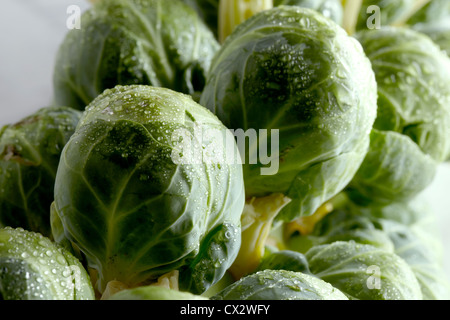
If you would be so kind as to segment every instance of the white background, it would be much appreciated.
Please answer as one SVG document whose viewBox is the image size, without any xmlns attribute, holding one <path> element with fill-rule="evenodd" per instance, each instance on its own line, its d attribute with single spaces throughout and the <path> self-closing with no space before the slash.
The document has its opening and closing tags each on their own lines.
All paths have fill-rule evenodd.
<svg viewBox="0 0 450 320">
<path fill-rule="evenodd" d="M 49 105 L 52 99 L 52 78 L 54 59 L 59 46 L 68 30 L 66 22 L 69 16 L 66 9 L 71 5 L 77 5 L 84 11 L 90 4 L 85 0 L 2 0 L 0 14 L 0 126 L 9 123 L 14 122 L 42 107 Z M 450 163 L 441 166 L 432 186 L 424 192 L 439 217 L 439 227 L 445 250 L 444 265 L 450 275 L 450 167 Z"/>
</svg>

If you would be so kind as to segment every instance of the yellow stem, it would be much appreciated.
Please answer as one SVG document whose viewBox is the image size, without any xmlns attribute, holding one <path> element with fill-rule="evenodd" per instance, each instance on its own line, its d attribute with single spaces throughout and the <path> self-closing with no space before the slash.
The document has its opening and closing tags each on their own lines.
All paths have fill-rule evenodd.
<svg viewBox="0 0 450 320">
<path fill-rule="evenodd" d="M 314 229 L 316 224 L 323 219 L 323 218 L 334 210 L 334 206 L 331 202 L 327 202 L 317 209 L 315 213 L 309 216 L 303 217 L 298 218 L 286 224 L 284 228 L 285 237 L 289 238 L 293 233 L 298 232 L 302 235 L 306 235 L 311 234 Z"/>
<path fill-rule="evenodd" d="M 266 197 L 253 198 L 248 202 L 245 205 L 241 220 L 242 224 L 241 245 L 238 255 L 229 271 L 236 280 L 254 271 L 259 264 L 263 255 L 267 239 L 271 230 L 274 219 L 283 207 L 291 201 L 291 200 L 282 194 L 273 194 Z"/>
<path fill-rule="evenodd" d="M 283 225 L 282 236 L 284 243 L 291 237 L 293 233 L 297 232 L 303 235 L 307 235 L 312 233 L 317 223 L 321 221 L 327 215 L 335 210 L 345 208 L 349 204 L 349 199 L 345 192 L 341 192 L 336 195 L 327 201 L 322 205 L 318 208 L 314 214 L 310 216 L 300 217 L 294 220 Z"/>
<path fill-rule="evenodd" d="M 349 35 L 353 35 L 355 32 L 357 23 L 363 0 L 342 0 L 342 3 L 344 8 L 343 23 L 343 27 L 347 32 Z"/>
<path fill-rule="evenodd" d="M 220 0 L 219 5 L 218 28 L 218 32 L 219 40 L 222 44 L 228 36 L 232 33 L 236 26 L 243 22 L 255 14 L 261 11 L 273 8 L 273 0 Z"/>
</svg>

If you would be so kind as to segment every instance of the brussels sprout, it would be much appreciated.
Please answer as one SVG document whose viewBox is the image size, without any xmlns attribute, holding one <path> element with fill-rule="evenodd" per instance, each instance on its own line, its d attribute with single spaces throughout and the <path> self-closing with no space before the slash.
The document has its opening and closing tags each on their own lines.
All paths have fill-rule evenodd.
<svg viewBox="0 0 450 320">
<path fill-rule="evenodd" d="M 56 107 L 52 106 L 43 108 L 31 115 L 14 124 L 4 126 L 0 132 L 0 226 L 21 227 L 27 230 L 40 233 L 51 238 L 50 225 L 50 206 L 53 200 L 53 193 L 55 177 L 62 149 L 72 135 L 81 116 L 81 112 L 72 109 L 68 107 Z"/>
<path fill-rule="evenodd" d="M 239 140 L 238 129 L 250 134 L 249 130 L 266 130 L 246 149 L 244 144 L 238 142 L 243 160 L 246 197 L 262 197 L 281 192 L 293 200 L 280 211 L 279 219 L 290 220 L 299 215 L 310 215 L 324 202 L 344 188 L 351 179 L 362 161 L 368 149 L 370 131 L 376 115 L 376 82 L 371 66 L 359 43 L 334 22 L 312 9 L 289 6 L 281 6 L 258 13 L 237 27 L 214 57 L 200 103 L 214 112 L 228 128 L 235 130 L 235 135 Z M 274 151 L 270 157 L 275 160 L 268 169 L 261 160 L 261 146 Z M 253 163 L 252 159 L 258 159 L 258 163 Z"/>
<path fill-rule="evenodd" d="M 374 125 L 375 129 L 396 131 L 408 136 L 417 143 L 424 153 L 428 154 L 437 161 L 441 161 L 448 155 L 450 144 L 448 140 L 450 106 L 450 85 L 450 59 L 425 35 L 407 28 L 381 28 L 383 29 L 361 32 L 356 35 L 372 63 L 378 83 L 378 114 Z"/>
<path fill-rule="evenodd" d="M 386 27 L 378 30 L 362 31 L 355 35 L 362 45 L 373 66 L 378 84 L 378 114 L 373 128 L 381 132 L 373 131 L 370 151 L 350 185 L 354 188 L 353 198 L 356 202 L 359 195 L 363 201 L 371 200 L 389 203 L 394 200 L 401 201 L 411 199 L 431 183 L 437 164 L 447 159 L 450 149 L 450 58 L 426 35 L 407 28 Z"/>
<path fill-rule="evenodd" d="M 343 15 L 343 8 L 341 0 L 274 0 L 274 6 L 286 5 L 290 5 L 302 7 L 309 8 L 313 9 L 319 12 L 326 17 L 331 19 L 340 25 L 342 23 Z"/>
<path fill-rule="evenodd" d="M 383 250 L 370 245 L 357 243 L 353 241 L 337 241 L 330 244 L 318 245 L 307 251 L 305 255 L 309 264 L 310 271 L 316 276 L 342 291 L 349 299 L 356 300 L 421 300 L 423 296 L 418 281 L 409 265 L 401 258 L 394 253 Z"/>
<path fill-rule="evenodd" d="M 246 276 L 232 284 L 217 294 L 211 297 L 212 300 L 348 300 L 346 296 L 328 283 L 310 275 L 297 272 L 282 270 L 264 270 Z"/>
<path fill-rule="evenodd" d="M 395 253 L 404 260 L 411 268 L 419 282 L 424 299 L 440 300 L 449 298 L 450 291 L 447 277 L 443 272 L 440 247 L 441 243 L 432 239 L 436 237 L 435 228 L 430 228 L 432 224 L 429 218 L 423 218 L 431 213 L 423 207 L 416 207 L 421 219 L 417 220 L 415 209 L 416 203 L 391 205 L 390 208 L 374 207 L 360 207 L 350 203 L 347 207 L 333 212 L 328 215 L 316 225 L 312 233 L 308 235 L 294 235 L 289 239 L 287 247 L 293 250 L 299 250 L 304 253 L 313 246 L 333 243 L 337 241 L 352 241 L 362 244 L 369 244 L 385 251 Z"/>
<path fill-rule="evenodd" d="M 199 295 L 195 295 L 189 292 L 184 292 L 163 287 L 155 286 L 144 286 L 131 289 L 126 289 L 119 292 L 115 294 L 108 298 L 108 300 L 210 300 L 207 298 Z"/>
<path fill-rule="evenodd" d="M 434 254 L 433 250 L 419 237 L 415 235 L 413 231 L 408 227 L 397 222 L 386 220 L 380 220 L 383 231 L 387 233 L 393 242 L 395 249 L 395 253 L 406 261 L 413 271 L 420 285 L 424 300 L 446 300 L 450 299 L 450 285 L 447 274 L 445 273 L 441 263 Z"/>
<path fill-rule="evenodd" d="M 94 291 L 87 273 L 82 264 L 70 253 L 41 234 L 18 228 L 5 227 L 0 230 L 0 300 L 95 300 Z"/>
<path fill-rule="evenodd" d="M 394 246 L 396 253 L 404 258 L 409 263 L 409 258 L 400 253 L 406 246 L 400 247 L 399 239 L 395 239 L 397 230 L 407 235 L 399 237 L 404 239 L 403 244 L 410 243 L 406 245 L 413 250 L 404 250 L 413 258 L 415 255 L 423 269 L 436 269 L 428 273 L 428 277 L 437 279 L 436 285 L 430 279 L 428 286 L 439 285 L 444 285 L 446 280 L 446 276 L 440 277 L 441 272 L 437 269 L 442 269 L 443 253 L 443 246 L 438 227 L 438 223 L 437 216 L 425 197 L 421 195 L 408 202 L 397 202 L 387 206 L 373 205 L 366 207 L 352 205 L 350 209 L 353 215 L 364 215 L 377 222 L 378 228 L 389 236 Z M 419 269 L 413 265 L 412 266 L 420 282 L 422 276 L 415 271 Z M 438 290 L 435 297 L 441 296 Z M 424 293 L 424 297 L 430 294 Z"/>
<path fill-rule="evenodd" d="M 194 10 L 179 0 L 103 0 L 97 2 L 82 15 L 83 27 L 69 32 L 60 47 L 56 60 L 54 74 L 54 94 L 56 103 L 83 110 L 91 101 L 106 89 L 119 85 L 144 84 L 168 88 L 197 96 L 205 84 L 205 74 L 209 68 L 212 57 L 219 47 L 217 40 Z"/>
<path fill-rule="evenodd" d="M 208 153 L 233 151 L 239 152 L 230 131 L 208 110 L 198 104 L 189 96 L 164 88 L 141 85 L 108 88 L 87 107 L 74 134 L 64 149 L 56 176 L 54 214 L 61 221 L 54 223 L 63 227 L 65 238 L 75 244 L 86 256 L 88 266 L 98 272 L 97 290 L 102 293 L 109 281 L 116 280 L 130 287 L 153 282 L 162 275 L 175 270 L 179 270 L 180 290 L 196 293 L 205 290 L 222 276 L 236 256 L 240 245 L 240 218 L 244 203 L 244 186 L 241 166 L 214 158 Z M 180 147 L 192 138 L 194 156 L 189 158 L 190 149 Z M 222 138 L 233 143 L 225 145 Z"/>
</svg>

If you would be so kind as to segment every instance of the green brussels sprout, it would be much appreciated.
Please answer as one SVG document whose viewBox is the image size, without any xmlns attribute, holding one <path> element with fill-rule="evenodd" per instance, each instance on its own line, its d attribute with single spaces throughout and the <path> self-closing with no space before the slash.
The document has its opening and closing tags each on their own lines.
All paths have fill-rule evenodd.
<svg viewBox="0 0 450 320">
<path fill-rule="evenodd" d="M 349 300 L 340 290 L 335 288 L 328 283 L 314 276 L 297 272 L 282 270 L 264 270 L 245 276 L 210 298 L 212 300 Z"/>
<path fill-rule="evenodd" d="M 419 283 L 412 269 L 404 260 L 394 253 L 366 244 L 362 244 L 351 241 L 337 241 L 330 244 L 317 245 L 308 250 L 305 255 L 307 259 L 311 273 L 340 290 L 351 300 L 419 300 L 423 298 Z"/>
<path fill-rule="evenodd" d="M 370 151 L 350 185 L 353 190 L 353 200 L 361 202 L 370 201 L 388 202 L 409 200 L 427 187 L 433 180 L 437 165 L 447 159 L 450 151 L 450 58 L 426 35 L 408 28 L 387 27 L 376 30 L 362 31 L 355 35 L 362 45 L 373 66 L 378 84 L 378 112 L 371 138 Z"/>
<path fill-rule="evenodd" d="M 166 88 L 137 85 L 108 88 L 87 107 L 74 134 L 63 150 L 56 177 L 53 213 L 59 239 L 71 241 L 86 257 L 87 265 L 98 272 L 97 290 L 102 294 L 108 282 L 116 280 L 128 287 L 133 287 L 154 282 L 158 277 L 175 270 L 179 271 L 180 290 L 199 293 L 221 278 L 236 256 L 240 245 L 240 218 L 244 203 L 244 185 L 241 165 L 215 158 L 214 153 L 239 152 L 230 132 L 211 112 L 194 101 L 192 97 Z M 187 148 L 183 147 L 188 140 L 195 142 Z M 191 147 L 194 155 L 190 159 Z M 233 142 L 228 144 L 219 139 Z"/>
<path fill-rule="evenodd" d="M 450 87 L 448 86 L 450 79 L 450 59 L 425 35 L 407 28 L 390 28 L 361 32 L 356 35 L 372 64 L 378 83 L 378 114 L 374 125 L 375 129 L 395 131 L 408 136 L 427 154 L 437 161 L 442 161 L 448 154 L 450 146 L 447 135 L 450 129 L 448 125 L 449 115 Z M 398 105 L 401 109 L 395 109 Z"/>
<path fill-rule="evenodd" d="M 0 226 L 21 227 L 27 230 L 40 233 L 51 238 L 50 223 L 50 206 L 53 200 L 54 182 L 61 152 L 63 148 L 73 133 L 82 113 L 67 107 L 51 107 L 42 108 L 14 124 L 4 126 L 0 131 Z"/>
<path fill-rule="evenodd" d="M 235 131 L 236 138 L 240 140 L 239 130 L 250 135 L 253 131 L 266 130 L 250 142 L 248 150 L 238 141 L 242 157 L 246 194 L 248 198 L 269 196 L 274 193 L 283 193 L 292 200 L 280 212 L 277 219 L 290 220 L 297 216 L 313 214 L 318 207 L 345 187 L 352 178 L 367 152 L 370 132 L 376 115 L 377 86 L 371 66 L 359 43 L 334 22 L 312 9 L 290 6 L 281 6 L 260 12 L 238 26 L 225 42 L 214 58 L 200 102 L 215 113 L 227 127 Z M 263 149 L 272 151 L 270 168 L 262 160 L 264 156 Z"/>
<path fill-rule="evenodd" d="M 213 54 L 218 50 L 219 44 L 212 33 L 194 10 L 179 0 L 103 0 L 94 2 L 92 7 L 85 11 L 81 18 L 83 28 L 70 30 L 59 49 L 54 70 L 54 99 L 57 104 L 64 105 L 83 110 L 91 101 L 106 89 L 119 85 L 142 84 L 168 88 L 195 96 L 204 88 L 206 72 L 209 68 Z"/>
<path fill-rule="evenodd" d="M 387 206 L 373 205 L 365 207 L 358 206 L 350 203 L 350 209 L 353 216 L 359 215 L 364 215 L 377 223 L 377 228 L 383 231 L 390 239 L 394 246 L 394 252 L 403 258 L 412 268 L 421 285 L 424 299 L 447 299 L 449 293 L 448 284 L 448 276 L 442 274 L 443 246 L 438 227 L 438 223 L 437 216 L 427 200 L 423 195 L 421 195 L 408 202 L 397 202 Z M 435 288 L 430 290 L 426 287 Z"/>
<path fill-rule="evenodd" d="M 445 300 L 449 298 L 450 288 L 447 278 L 443 271 L 441 257 L 435 243 L 429 240 L 435 235 L 422 236 L 423 231 L 414 226 L 414 223 L 404 223 L 390 218 L 387 214 L 377 217 L 373 211 L 355 205 L 350 203 L 346 208 L 335 211 L 323 218 L 315 227 L 310 235 L 294 236 L 290 239 L 288 247 L 292 250 L 301 249 L 301 252 L 305 252 L 311 247 L 318 245 L 328 244 L 338 241 L 352 241 L 362 244 L 369 244 L 387 252 L 395 253 L 409 265 L 419 282 L 424 300 Z M 395 211 L 403 216 L 407 216 L 409 212 L 399 206 L 395 206 L 401 210 Z M 426 212 L 421 212 L 423 216 Z"/>
<path fill-rule="evenodd" d="M 341 25 L 343 17 L 343 8 L 341 0 L 274 0 L 274 6 L 287 5 L 296 6 L 314 9 L 319 12 L 326 17 L 331 19 L 340 25 Z"/>
<path fill-rule="evenodd" d="M 108 298 L 108 300 L 210 300 L 207 298 L 199 295 L 195 295 L 189 292 L 185 292 L 172 289 L 164 287 L 156 286 L 144 286 L 135 288 L 123 290 L 115 294 Z"/>
<path fill-rule="evenodd" d="M 394 245 L 396 254 L 400 257 L 404 259 L 411 268 L 419 282 L 424 300 L 450 300 L 450 284 L 447 276 L 439 260 L 435 255 L 432 249 L 430 250 L 429 246 L 408 227 L 397 222 L 382 219 L 381 223 L 383 231 L 387 233 L 391 239 Z"/>
<path fill-rule="evenodd" d="M 95 300 L 94 291 L 88 275 L 82 264 L 72 254 L 42 235 L 37 233 L 18 228 L 5 227 L 0 230 L 0 300 Z"/>
<path fill-rule="evenodd" d="M 201 17 L 217 39 L 218 39 L 218 20 L 219 4 L 220 0 L 182 0 L 187 4 L 195 10 L 198 14 Z"/>
</svg>

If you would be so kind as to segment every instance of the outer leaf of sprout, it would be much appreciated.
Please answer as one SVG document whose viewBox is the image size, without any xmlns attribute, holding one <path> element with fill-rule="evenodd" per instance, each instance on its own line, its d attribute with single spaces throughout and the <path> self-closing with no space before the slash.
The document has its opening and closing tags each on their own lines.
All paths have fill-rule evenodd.
<svg viewBox="0 0 450 320">
<path fill-rule="evenodd" d="M 370 245 L 360 244 L 353 241 L 337 241 L 330 244 L 318 245 L 311 248 L 305 255 L 309 264 L 310 270 L 314 275 L 336 287 L 349 297 L 349 299 L 362 300 L 422 300 L 422 294 L 419 283 L 414 273 L 411 268 L 404 260 L 394 253 L 383 250 Z"/>
<path fill-rule="evenodd" d="M 343 19 L 343 10 L 344 12 L 343 6 L 340 0 L 274 0 L 274 6 L 287 5 L 291 5 L 309 8 L 316 10 L 322 14 L 326 17 L 331 19 L 340 25 L 342 25 Z"/>
<path fill-rule="evenodd" d="M 263 270 L 246 276 L 235 282 L 217 294 L 211 297 L 212 300 L 348 300 L 346 296 L 339 290 L 328 283 L 314 276 L 298 272 L 283 270 Z"/>
<path fill-rule="evenodd" d="M 6 227 L 0 230 L 0 296 L 6 300 L 95 300 L 93 288 L 88 275 L 83 266 L 71 253 L 40 234 L 28 231 L 21 228 L 14 228 Z"/>
</svg>

